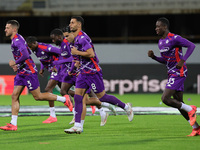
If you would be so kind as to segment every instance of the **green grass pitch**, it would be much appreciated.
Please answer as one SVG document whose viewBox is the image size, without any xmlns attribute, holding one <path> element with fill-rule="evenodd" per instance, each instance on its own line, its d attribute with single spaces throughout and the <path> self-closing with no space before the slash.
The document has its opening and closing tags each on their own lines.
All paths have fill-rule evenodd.
<svg viewBox="0 0 200 150">
<path fill-rule="evenodd" d="M 168 107 L 161 102 L 161 93 L 159 94 L 127 94 L 123 95 L 115 94 L 111 94 L 115 96 L 125 103 L 130 102 L 134 105 L 132 106 L 150 107 Z M 48 102 L 46 101 L 35 101 L 33 97 L 29 94 L 30 95 L 21 96 L 20 99 L 20 105 L 27 106 L 32 105 L 30 106 L 44 105 L 48 105 Z M 199 108 L 200 106 L 200 95 L 194 94 L 184 94 L 183 98 L 185 103 L 191 105 L 197 105 Z M 0 106 L 7 105 L 11 105 L 11 96 L 7 96 L 1 95 L 0 98 Z M 59 102 L 56 101 L 55 104 L 57 106 L 63 106 L 63 104 Z"/>
<path fill-rule="evenodd" d="M 79 135 L 71 134 L 71 135 L 64 133 L 64 129 L 72 127 L 68 124 L 71 120 L 73 116 L 57 116 L 58 120 L 56 123 L 48 124 L 41 124 L 48 116 L 34 116 L 18 117 L 18 131 L 0 131 L 0 150 L 8 150 L 12 149 L 19 150 L 67 150 L 65 149 L 74 150 L 123 150 L 139 150 L 174 150 L 172 149 L 180 150 L 187 149 L 187 150 L 200 148 L 200 136 L 192 137 L 187 137 L 186 135 L 190 134 L 192 129 L 187 121 L 180 115 L 135 115 L 133 121 L 129 122 L 126 115 L 119 115 L 115 116 L 109 116 L 106 126 L 100 127 L 100 116 L 86 116 L 84 128 L 84 132 Z M 133 106 L 154 107 L 165 107 L 160 101 L 161 94 L 127 94 L 122 96 L 116 95 L 119 98 L 124 102 L 132 102 Z M 184 99 L 186 104 L 193 104 L 200 108 L 200 95 L 192 94 L 185 94 Z M 47 102 L 36 102 L 30 95 L 21 97 L 21 105 L 47 105 Z M 11 100 L 10 96 L 0 96 L 0 105 L 11 105 Z M 10 122 L 10 117 L 0 117 L 0 126 Z M 63 104 L 56 102 L 56 106 L 63 106 Z M 197 116 L 197 121 L 200 122 L 199 116 Z"/>
</svg>

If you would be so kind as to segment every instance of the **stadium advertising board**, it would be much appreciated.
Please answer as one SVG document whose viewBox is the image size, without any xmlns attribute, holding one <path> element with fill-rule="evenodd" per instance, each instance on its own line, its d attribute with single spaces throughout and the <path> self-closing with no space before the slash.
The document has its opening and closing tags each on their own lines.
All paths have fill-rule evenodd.
<svg viewBox="0 0 200 150">
<path fill-rule="evenodd" d="M 131 65 L 124 65 L 120 64 L 118 65 L 102 65 L 104 82 L 106 92 L 114 93 L 118 93 L 122 95 L 128 93 L 162 93 L 165 88 L 165 86 L 167 82 L 167 74 L 166 69 L 164 65 L 144 65 L 140 64 L 136 65 L 129 64 Z M 197 93 L 197 77 L 199 73 L 199 65 L 188 65 L 188 76 L 185 82 L 185 92 L 190 93 Z"/>
<path fill-rule="evenodd" d="M 148 64 L 101 64 L 103 72 L 104 83 L 106 92 L 111 93 L 117 93 L 121 94 L 132 93 L 162 93 L 165 87 L 167 80 L 167 74 L 166 69 L 164 65 Z M 187 65 L 188 69 L 188 76 L 185 82 L 185 93 L 200 93 L 200 76 L 198 76 L 200 74 L 200 64 L 191 64 Z M 0 65 L 1 70 L 0 71 L 1 76 L 0 77 L 0 91 L 1 95 L 4 94 L 8 95 L 12 93 L 14 85 L 14 78 L 13 71 L 9 68 L 5 69 L 7 65 Z M 43 93 L 48 81 L 48 73 L 46 72 L 44 77 L 38 76 L 40 84 L 41 91 Z M 27 94 L 29 90 L 25 89 L 25 91 L 21 94 Z M 12 75 L 6 75 L 10 73 Z"/>
<path fill-rule="evenodd" d="M 162 91 L 165 89 L 165 86 L 167 82 L 167 79 L 154 79 L 156 78 L 149 79 L 149 77 L 148 75 L 144 75 L 140 78 L 142 79 L 117 79 L 113 80 L 113 79 L 110 80 L 104 79 L 104 83 L 105 89 L 107 92 L 116 92 L 122 95 L 126 93 L 132 93 L 130 92 L 139 93 L 147 93 L 145 92 L 156 93 Z"/>
<path fill-rule="evenodd" d="M 0 75 L 0 95 L 12 95 L 12 94 L 14 87 L 14 79 L 15 75 Z M 21 95 L 26 95 L 28 94 L 28 90 L 27 87 L 25 87 Z"/>
</svg>

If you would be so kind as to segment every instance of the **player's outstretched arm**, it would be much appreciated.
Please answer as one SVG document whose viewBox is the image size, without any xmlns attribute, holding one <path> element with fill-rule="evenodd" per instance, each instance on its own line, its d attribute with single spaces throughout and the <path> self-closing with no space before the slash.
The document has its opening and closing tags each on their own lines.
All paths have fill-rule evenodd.
<svg viewBox="0 0 200 150">
<path fill-rule="evenodd" d="M 159 57 L 155 56 L 153 51 L 151 50 L 148 51 L 148 56 L 153 59 L 160 63 L 165 64 L 167 62 L 161 57 Z"/>
<path fill-rule="evenodd" d="M 73 61 L 73 57 L 72 56 L 66 59 L 62 59 L 62 57 L 60 60 L 56 60 L 52 62 L 52 64 L 53 66 L 63 64 L 68 62 L 72 62 Z"/>
<path fill-rule="evenodd" d="M 61 55 L 61 51 L 60 48 L 54 47 L 56 46 L 49 45 L 49 46 L 46 51 L 48 53 L 52 53 L 57 55 Z"/>
<path fill-rule="evenodd" d="M 71 53 L 74 55 L 78 55 L 91 58 L 96 56 L 95 55 L 95 54 L 93 49 L 91 48 L 90 48 L 85 51 L 80 51 L 78 50 L 74 47 L 71 48 Z"/>
</svg>

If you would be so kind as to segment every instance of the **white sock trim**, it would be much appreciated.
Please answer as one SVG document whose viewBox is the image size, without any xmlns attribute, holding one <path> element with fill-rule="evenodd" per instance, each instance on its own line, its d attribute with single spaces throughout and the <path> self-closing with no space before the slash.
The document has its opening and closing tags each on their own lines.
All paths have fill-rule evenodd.
<svg viewBox="0 0 200 150">
<path fill-rule="evenodd" d="M 58 96 L 57 97 L 56 101 L 59 101 L 65 103 L 66 102 L 66 98 L 61 96 L 56 95 Z"/>
<path fill-rule="evenodd" d="M 50 116 L 54 117 L 55 118 L 56 118 L 55 107 L 51 107 L 49 108 L 50 110 Z"/>
<path fill-rule="evenodd" d="M 180 109 L 187 111 L 185 112 L 190 112 L 192 109 L 192 107 L 183 103 L 182 104 Z"/>
<path fill-rule="evenodd" d="M 11 120 L 10 124 L 11 123 L 13 125 L 17 126 L 17 120 L 18 116 L 16 115 L 12 115 Z"/>
</svg>

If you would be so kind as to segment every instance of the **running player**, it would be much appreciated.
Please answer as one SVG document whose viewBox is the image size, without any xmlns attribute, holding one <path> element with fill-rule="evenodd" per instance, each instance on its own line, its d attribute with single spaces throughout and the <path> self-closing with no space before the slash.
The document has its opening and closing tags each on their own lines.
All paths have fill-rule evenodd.
<svg viewBox="0 0 200 150">
<path fill-rule="evenodd" d="M 16 76 L 14 79 L 14 89 L 12 95 L 12 113 L 11 122 L 9 123 L 5 126 L 0 127 L 0 129 L 5 130 L 13 130 L 11 131 L 17 130 L 17 121 L 20 104 L 20 102 L 19 98 L 25 86 L 29 89 L 30 92 L 33 96 L 35 100 L 43 101 L 44 100 L 57 101 L 55 100 L 62 102 L 66 105 L 68 98 L 69 97 L 63 97 L 59 96 L 49 93 L 41 93 L 40 90 L 39 80 L 38 79 L 36 66 L 32 59 L 30 55 L 31 51 L 29 50 L 27 45 L 23 37 L 19 34 L 18 33 L 19 25 L 18 21 L 14 20 L 9 20 L 6 24 L 5 28 L 5 32 L 6 36 L 11 38 L 10 39 L 12 40 L 11 47 L 12 51 L 15 61 L 11 60 L 9 62 L 9 66 L 13 68 L 14 72 L 17 72 Z"/>
<path fill-rule="evenodd" d="M 67 36 L 70 29 L 69 26 L 65 26 L 67 27 L 63 27 L 62 30 L 64 37 L 66 37 Z M 96 110 L 96 106 L 94 106 L 90 105 L 90 106 L 92 109 L 92 114 L 94 114 Z M 75 118 L 73 118 L 72 122 L 69 123 L 72 124 L 73 123 L 74 125 Z M 73 56 L 75 60 L 76 57 Z M 74 63 L 73 61 L 72 63 Z"/>
<path fill-rule="evenodd" d="M 61 65 L 63 70 L 62 73 L 63 78 L 62 79 L 61 92 L 68 92 L 68 91 L 76 82 L 76 77 L 79 70 L 73 69 L 71 69 L 72 60 L 71 62 L 68 62 L 71 57 L 71 51 L 69 45 L 69 43 L 64 36 L 62 31 L 59 29 L 55 29 L 51 32 L 50 36 L 52 40 L 56 45 L 61 47 L 61 56 L 58 61 L 55 61 L 54 64 Z M 97 106 L 100 110 L 101 120 L 101 124 L 99 125 L 103 126 L 105 125 L 108 115 L 109 114 L 105 112 L 101 106 L 103 106 L 107 107 L 113 111 L 115 115 L 115 110 L 110 104 L 102 103 L 98 100 L 92 90 L 91 90 L 89 91 L 88 91 L 85 97 L 84 104 L 84 114 L 86 114 L 86 104 L 89 105 L 93 105 Z M 85 122 L 84 121 L 85 115 L 82 115 L 82 122 Z M 88 97 L 88 95 L 89 93 L 90 97 L 94 97 L 93 98 L 89 100 Z M 74 122 L 74 120 L 71 120 L 73 121 L 69 123 L 71 124 L 75 123 Z M 68 73 L 68 72 L 73 72 L 70 76 Z M 72 95 L 73 98 L 74 96 L 74 94 L 70 94 Z M 74 110 L 73 112 L 75 113 Z M 83 123 L 82 124 L 83 127 Z"/>
<path fill-rule="evenodd" d="M 39 73 L 42 77 L 44 72 L 45 67 L 50 73 L 50 78 L 46 86 L 45 91 L 45 92 L 49 92 L 52 93 L 54 88 L 58 84 L 59 87 L 61 87 L 61 76 L 59 76 L 60 66 L 56 66 L 56 72 L 52 71 L 55 66 L 53 66 L 53 62 L 57 60 L 61 53 L 59 48 L 56 47 L 50 44 L 48 44 L 42 43 L 37 41 L 36 37 L 32 36 L 29 36 L 26 40 L 27 43 L 29 47 L 39 60 L 40 60 L 41 64 L 41 68 L 39 72 Z M 49 118 L 42 122 L 45 123 L 50 123 L 57 122 L 57 119 L 55 111 L 54 102 L 55 101 L 49 101 L 50 110 L 50 114 Z M 70 102 L 73 100 L 69 101 L 68 106 L 69 110 L 72 111 L 73 107 L 72 103 Z"/>
<path fill-rule="evenodd" d="M 192 105 L 190 106 L 185 104 L 183 101 L 184 82 L 187 76 L 187 72 L 186 61 L 192 53 L 195 48 L 195 45 L 191 42 L 184 38 L 183 38 L 179 35 L 174 34 L 169 31 L 169 20 L 163 17 L 157 20 L 156 25 L 155 32 L 156 30 L 157 35 L 161 36 L 161 38 L 158 43 L 158 46 L 160 50 L 161 57 L 159 57 L 155 56 L 153 51 L 151 50 L 148 51 L 148 56 L 157 61 L 166 65 L 168 72 L 168 82 L 163 93 L 162 98 L 163 103 L 164 103 L 168 106 L 175 108 L 177 108 L 183 116 L 190 124 L 193 128 L 193 129 L 192 133 L 187 136 L 191 136 L 200 135 L 200 128 L 197 122 L 196 121 L 196 113 L 197 107 Z M 187 50 L 184 56 L 183 55 L 182 51 L 182 47 L 187 47 Z"/>
<path fill-rule="evenodd" d="M 106 117 L 104 117 L 105 115 L 104 109 L 101 107 L 105 107 L 111 110 L 116 117 L 116 110 L 114 106 L 108 103 L 99 101 L 99 99 L 98 99 L 93 91 L 94 90 L 89 90 L 85 93 L 89 93 L 88 94 L 90 98 L 88 100 L 88 95 L 86 101 L 86 105 L 95 105 L 94 108 L 96 105 L 99 110 L 101 118 L 101 122 L 100 126 L 104 126 L 106 122 L 105 122 L 108 115 L 106 112 Z M 70 27 L 68 26 L 64 28 L 63 29 L 63 35 L 67 38 L 65 39 L 70 39 L 71 43 L 73 38 L 74 40 L 74 36 L 73 34 L 70 30 Z M 75 55 L 72 55 L 74 59 L 72 63 L 72 67 L 75 63 L 74 60 L 77 62 L 79 62 L 79 56 Z M 75 71 L 76 72 L 79 72 L 79 70 L 74 71 L 73 66 L 68 73 L 69 75 L 73 75 Z M 75 116 L 74 114 L 73 123 L 75 122 Z M 79 65 L 77 66 L 80 66 L 80 63 L 78 63 Z M 74 83 L 75 85 L 75 82 Z"/>
<path fill-rule="evenodd" d="M 82 105 L 82 101 L 85 93 L 88 89 L 92 89 L 95 93 L 101 102 L 107 102 L 120 107 L 126 111 L 128 116 L 129 121 L 132 121 L 133 117 L 133 111 L 130 103 L 126 104 L 120 101 L 120 100 L 113 96 L 106 94 L 105 91 L 102 74 L 102 71 L 98 63 L 99 62 L 94 50 L 94 47 L 91 40 L 88 35 L 84 32 L 82 31 L 82 27 L 84 23 L 84 21 L 82 17 L 78 16 L 75 16 L 71 18 L 70 25 L 70 30 L 75 33 L 74 34 L 75 38 L 71 48 L 71 53 L 74 55 L 78 55 L 80 60 L 81 67 L 80 68 L 80 73 L 77 78 L 76 82 L 76 86 L 74 99 L 75 103 L 75 109 L 76 113 L 75 118 L 75 124 L 72 128 L 63 130 L 67 133 L 76 133 L 80 134 L 82 130 L 81 125 L 81 115 L 83 106 Z"/>
</svg>

